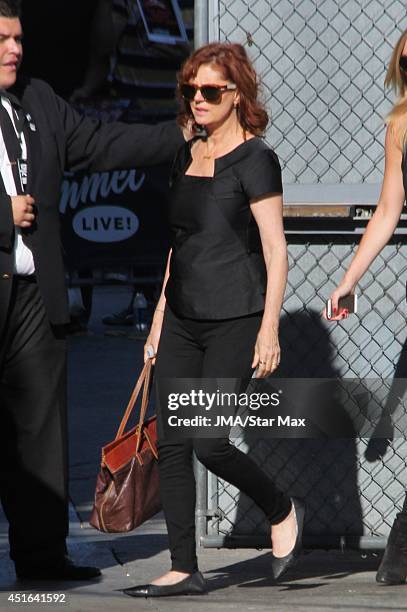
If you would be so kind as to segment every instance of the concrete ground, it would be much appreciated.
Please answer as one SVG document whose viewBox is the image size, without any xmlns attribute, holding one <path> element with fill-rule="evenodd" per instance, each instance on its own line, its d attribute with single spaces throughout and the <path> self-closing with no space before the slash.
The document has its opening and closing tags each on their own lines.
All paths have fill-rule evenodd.
<svg viewBox="0 0 407 612">
<path fill-rule="evenodd" d="M 355 551 L 305 551 L 298 564 L 281 583 L 276 584 L 270 577 L 270 552 L 266 550 L 236 549 L 202 549 L 198 552 L 200 568 L 208 581 L 209 595 L 152 599 L 134 599 L 122 594 L 121 589 L 136 584 L 147 582 L 170 568 L 165 524 L 161 513 L 133 532 L 123 535 L 102 534 L 90 527 L 87 521 L 91 507 L 95 480 L 100 458 L 100 447 L 114 436 L 135 376 L 141 365 L 143 342 L 125 335 L 105 335 L 100 320 L 103 315 L 124 308 L 129 294 L 122 288 L 98 288 L 89 334 L 70 338 L 70 421 L 71 525 L 69 547 L 71 556 L 79 563 L 98 565 L 104 571 L 101 579 L 87 583 L 17 582 L 8 556 L 6 520 L 0 513 L 0 611 L 28 605 L 36 610 L 59 610 L 63 607 L 75 611 L 111 610 L 154 611 L 190 610 L 222 612 L 226 610 L 268 612 L 321 611 L 407 610 L 407 586 L 384 587 L 376 584 L 374 578 L 381 554 Z M 65 596 L 65 603 L 23 603 L 31 595 L 44 596 L 48 594 Z M 12 602 L 9 596 L 18 594 L 22 603 Z M 134 331 L 130 328 L 126 331 L 134 336 Z"/>
</svg>

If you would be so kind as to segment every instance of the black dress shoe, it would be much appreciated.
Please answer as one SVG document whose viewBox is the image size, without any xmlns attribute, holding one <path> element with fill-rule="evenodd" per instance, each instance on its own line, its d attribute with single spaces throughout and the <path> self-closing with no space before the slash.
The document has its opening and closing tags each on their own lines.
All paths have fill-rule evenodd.
<svg viewBox="0 0 407 612">
<path fill-rule="evenodd" d="M 390 585 L 402 584 L 406 582 L 407 576 L 407 521 L 405 516 L 400 513 L 394 522 L 389 536 L 387 545 L 380 565 L 376 575 L 376 580 L 379 584 Z"/>
<path fill-rule="evenodd" d="M 387 544 L 384 555 L 376 575 L 376 581 L 381 584 L 390 585 L 402 584 L 405 583 L 407 576 L 407 550 L 404 550 L 393 544 Z"/>
<path fill-rule="evenodd" d="M 43 564 L 15 564 L 17 578 L 20 580 L 59 580 L 63 581 L 90 580 L 100 576 L 101 572 L 97 567 L 81 566 L 75 565 L 69 557 L 65 556 L 60 559 L 51 563 Z"/>
<path fill-rule="evenodd" d="M 123 592 L 128 595 L 134 597 L 159 597 L 177 595 L 192 595 L 207 594 L 207 589 L 206 582 L 201 572 L 197 571 L 175 584 L 169 585 L 158 585 L 150 584 L 138 585 L 127 589 L 123 589 Z"/>
<path fill-rule="evenodd" d="M 297 524 L 297 537 L 293 548 L 290 553 L 283 557 L 278 557 L 272 556 L 272 570 L 274 579 L 278 579 L 290 568 L 296 563 L 302 549 L 302 535 L 304 523 L 305 509 L 305 504 L 300 500 L 296 498 L 291 499 L 294 508 Z"/>
</svg>

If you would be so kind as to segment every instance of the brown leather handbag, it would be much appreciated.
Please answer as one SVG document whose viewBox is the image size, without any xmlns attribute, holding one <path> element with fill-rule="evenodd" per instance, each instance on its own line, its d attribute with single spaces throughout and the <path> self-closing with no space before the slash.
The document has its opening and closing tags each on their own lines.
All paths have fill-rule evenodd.
<svg viewBox="0 0 407 612">
<path fill-rule="evenodd" d="M 156 444 L 157 438 L 156 415 L 144 420 L 148 404 L 151 369 L 151 359 L 145 364 L 133 391 L 115 439 L 102 448 L 101 466 L 97 479 L 93 511 L 89 521 L 92 526 L 103 532 L 129 532 L 161 510 Z M 139 421 L 135 427 L 124 434 L 125 428 L 135 405 L 142 386 L 143 388 Z"/>
</svg>

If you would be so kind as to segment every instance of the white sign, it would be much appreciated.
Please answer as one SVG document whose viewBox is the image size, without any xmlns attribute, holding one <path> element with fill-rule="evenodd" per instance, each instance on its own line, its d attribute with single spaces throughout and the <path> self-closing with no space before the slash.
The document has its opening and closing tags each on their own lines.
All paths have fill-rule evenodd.
<svg viewBox="0 0 407 612">
<path fill-rule="evenodd" d="M 92 242 L 99 242 L 104 243 L 124 241 L 134 235 L 138 230 L 139 226 L 139 218 L 130 210 L 120 206 L 103 205 L 86 208 L 77 213 L 73 219 L 73 228 L 76 234 L 82 238 Z"/>
<path fill-rule="evenodd" d="M 148 40 L 153 42 L 170 44 L 183 43 L 187 43 L 188 40 L 181 12 L 178 4 L 178 0 L 137 0 L 139 11 L 144 24 Z"/>
</svg>

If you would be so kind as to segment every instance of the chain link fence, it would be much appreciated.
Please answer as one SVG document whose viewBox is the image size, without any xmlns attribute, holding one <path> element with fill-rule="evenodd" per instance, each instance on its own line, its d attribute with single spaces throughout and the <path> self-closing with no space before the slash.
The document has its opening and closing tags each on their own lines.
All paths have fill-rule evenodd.
<svg viewBox="0 0 407 612">
<path fill-rule="evenodd" d="M 298 183 L 381 182 L 383 164 L 384 117 L 391 108 L 392 96 L 384 91 L 383 82 L 393 46 L 407 25 L 406 5 L 402 0 L 278 0 L 209 0 L 209 39 L 239 42 L 245 45 L 262 80 L 264 99 L 272 118 L 266 137 L 281 159 L 285 184 Z"/>
<path fill-rule="evenodd" d="M 407 336 L 405 322 L 405 285 L 401 278 L 406 274 L 407 256 L 403 243 L 396 240 L 385 248 L 360 284 L 359 315 L 335 324 L 326 323 L 320 316 L 326 297 L 340 279 L 352 256 L 355 246 L 355 238 L 331 237 L 322 237 L 289 237 L 290 272 L 280 331 L 282 359 L 278 375 L 284 378 L 373 378 L 378 380 L 378 398 L 388 395 L 389 387 L 398 383 L 397 395 L 403 396 L 407 390 L 407 363 L 404 348 Z M 308 507 L 305 542 L 312 545 L 383 547 L 397 509 L 402 507 L 407 485 L 407 443 L 390 416 L 384 431 L 387 438 L 325 439 L 233 440 L 235 444 L 260 464 L 282 490 L 306 499 Z M 248 498 L 228 483 L 209 473 L 207 507 L 215 510 L 208 520 L 205 532 L 200 534 L 200 542 L 205 546 L 234 545 L 265 545 L 269 536 L 269 527 L 261 510 Z M 383 404 L 383 414 L 391 413 L 391 407 Z"/>
<path fill-rule="evenodd" d="M 276 150 L 282 164 L 286 198 L 291 189 L 295 196 L 290 201 L 328 202 L 336 191 L 349 194 L 346 185 L 356 192 L 360 202 L 372 202 L 369 188 L 381 182 L 383 169 L 384 118 L 392 106 L 392 97 L 382 86 L 394 44 L 407 25 L 406 5 L 400 0 L 363 0 L 359 2 L 343 0 L 209 0 L 207 14 L 207 40 L 225 40 L 244 43 L 262 80 L 264 100 L 272 118 L 265 140 Z M 327 297 L 341 278 L 353 254 L 358 239 L 353 235 L 341 235 L 339 223 L 336 230 L 288 234 L 290 267 L 280 331 L 282 361 L 277 375 L 287 378 L 373 378 L 378 380 L 378 401 L 384 413 L 392 408 L 379 400 L 392 388 L 404 396 L 407 376 L 405 313 L 407 253 L 400 234 L 385 248 L 359 284 L 359 314 L 335 325 L 324 322 L 320 315 Z M 304 544 L 322 546 L 383 547 L 396 512 L 401 508 L 407 487 L 407 443 L 390 421 L 383 438 L 322 440 L 312 439 L 234 440 L 238 447 L 251 455 L 283 490 L 306 499 L 308 508 Z M 198 487 L 197 520 L 197 539 L 202 546 L 269 546 L 269 528 L 260 509 L 245 495 L 197 464 Z"/>
</svg>

